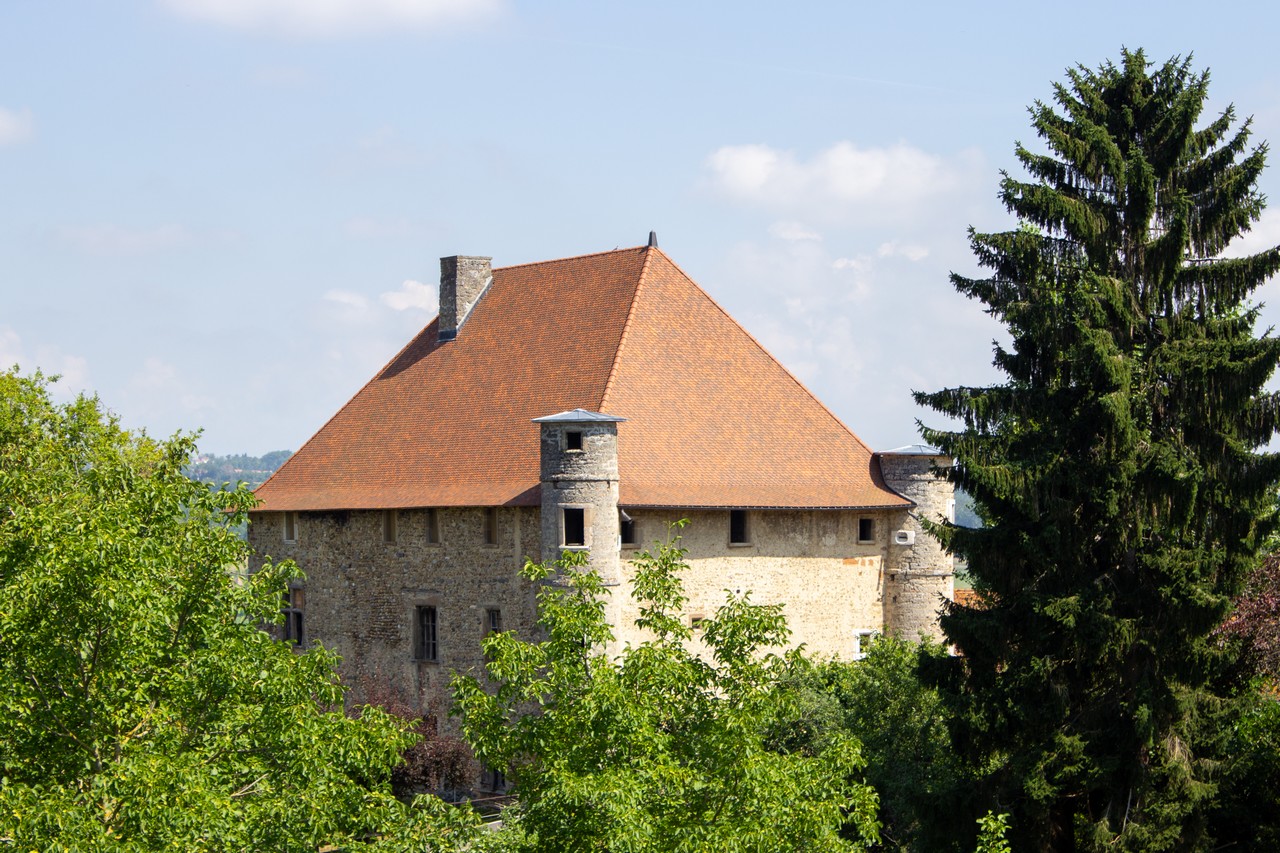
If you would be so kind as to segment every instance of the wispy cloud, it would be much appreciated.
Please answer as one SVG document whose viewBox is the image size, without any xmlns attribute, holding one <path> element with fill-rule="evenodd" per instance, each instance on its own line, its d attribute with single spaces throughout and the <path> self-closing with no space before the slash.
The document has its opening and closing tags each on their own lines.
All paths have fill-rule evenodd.
<svg viewBox="0 0 1280 853">
<path fill-rule="evenodd" d="M 14 329 L 8 326 L 0 326 L 0 370 L 7 370 L 16 364 L 22 372 L 31 373 L 38 369 L 47 374 L 61 376 L 60 381 L 53 386 L 52 393 L 56 399 L 69 399 L 88 388 L 89 377 L 88 362 L 84 357 L 67 353 L 55 346 L 45 345 L 28 348 Z"/>
<path fill-rule="evenodd" d="M 425 31 L 483 23 L 498 17 L 505 9 L 505 0 L 161 0 L 162 5 L 188 18 L 251 32 L 309 38 L 334 38 L 411 29 Z"/>
<path fill-rule="evenodd" d="M 946 158 L 903 143 L 887 147 L 861 147 L 850 141 L 840 141 L 806 159 L 792 151 L 761 144 L 721 146 L 706 159 L 707 181 L 713 190 L 737 202 L 745 202 L 772 211 L 801 211 L 828 216 L 882 219 L 914 215 L 925 202 L 942 198 L 972 185 L 980 162 L 977 154 L 966 152 Z"/>
<path fill-rule="evenodd" d="M 143 255 L 185 247 L 193 243 L 193 236 L 185 226 L 170 223 L 150 228 L 133 228 L 110 224 L 65 227 L 58 232 L 61 239 L 76 249 L 88 254 L 104 256 L 132 256 Z"/>
<path fill-rule="evenodd" d="M 876 252 L 879 257 L 903 257 L 913 262 L 921 260 L 929 255 L 929 249 L 923 246 L 911 244 L 903 244 L 896 241 L 890 241 L 881 244 Z"/>
<path fill-rule="evenodd" d="M 15 144 L 26 141 L 34 135 L 34 121 L 30 109 L 10 110 L 0 106 L 0 145 Z"/>
<path fill-rule="evenodd" d="M 430 287 L 416 280 L 405 280 L 399 290 L 386 292 L 380 295 L 381 302 L 397 311 L 402 311 L 414 309 L 434 314 L 438 309 L 438 288 Z"/>
<path fill-rule="evenodd" d="M 334 303 L 338 305 L 362 311 L 368 309 L 368 300 L 363 295 L 348 291 L 332 289 L 324 294 L 323 299 L 328 302 Z"/>
<path fill-rule="evenodd" d="M 786 241 L 822 241 L 821 234 L 807 227 L 801 223 L 792 221 L 779 221 L 770 225 L 768 230 L 771 236 Z"/>
</svg>

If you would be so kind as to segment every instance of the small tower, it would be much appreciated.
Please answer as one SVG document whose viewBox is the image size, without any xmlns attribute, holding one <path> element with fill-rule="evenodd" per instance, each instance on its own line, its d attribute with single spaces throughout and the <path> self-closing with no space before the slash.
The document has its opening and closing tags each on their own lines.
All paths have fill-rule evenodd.
<svg viewBox="0 0 1280 853">
<path fill-rule="evenodd" d="M 627 419 L 579 409 L 534 419 L 541 427 L 541 547 L 543 560 L 557 559 L 564 550 L 586 550 L 590 553 L 589 566 L 597 572 L 609 587 L 621 583 L 618 499 L 619 495 L 617 441 L 617 425 Z"/>
<path fill-rule="evenodd" d="M 919 519 L 955 521 L 954 485 L 938 474 L 952 465 L 952 459 L 934 448 L 923 445 L 910 445 L 876 454 L 886 485 L 914 503 L 915 507 L 901 516 L 901 521 L 890 534 L 886 564 L 884 599 L 884 632 L 914 641 L 922 634 L 938 639 L 942 638 L 937 618 L 944 599 L 951 600 L 954 596 L 954 560 L 925 529 Z"/>
</svg>

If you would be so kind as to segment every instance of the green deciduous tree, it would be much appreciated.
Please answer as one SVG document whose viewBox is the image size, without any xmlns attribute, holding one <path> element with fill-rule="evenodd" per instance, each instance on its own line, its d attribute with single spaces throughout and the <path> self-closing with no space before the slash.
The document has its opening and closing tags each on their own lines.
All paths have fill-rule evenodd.
<svg viewBox="0 0 1280 853">
<path fill-rule="evenodd" d="M 1119 65 L 1072 69 L 1054 91 L 1055 106 L 1036 103 L 1030 115 L 1047 153 L 1015 148 L 1029 181 L 1004 176 L 1000 196 L 1021 224 L 1013 232 L 971 235 L 974 253 L 992 277 L 952 281 L 1008 327 L 1012 345 L 995 347 L 995 364 L 1008 375 L 1004 384 L 916 395 L 919 401 L 961 422 L 955 431 L 924 429 L 924 436 L 958 460 L 949 477 L 977 500 L 986 528 L 938 527 L 944 545 L 967 559 L 984 608 L 951 607 L 942 627 L 963 656 L 932 668 L 955 712 L 954 741 L 979 766 L 992 761 L 988 780 L 997 811 L 1012 812 L 1015 849 L 1199 849 L 1208 842 L 1205 816 L 1214 795 L 1214 760 L 1232 710 L 1219 679 L 1220 645 L 1212 639 L 1272 523 L 1269 510 L 1280 459 L 1260 450 L 1277 432 L 1278 400 L 1263 390 L 1280 356 L 1280 340 L 1254 336 L 1253 291 L 1280 267 L 1280 249 L 1234 260 L 1220 258 L 1228 242 L 1248 229 L 1264 206 L 1256 186 L 1266 147 L 1249 148 L 1249 121 L 1237 125 L 1232 108 L 1200 125 L 1209 79 L 1179 57 L 1154 67 L 1141 52 L 1125 51 Z"/>
<path fill-rule="evenodd" d="M 91 398 L 55 405 L 44 379 L 0 372 L 0 838 L 22 850 L 314 850 L 323 844 L 394 849 L 441 849 L 470 834 L 470 817 L 436 800 L 422 800 L 412 810 L 390 795 L 386 779 L 410 737 L 389 716 L 368 708 L 357 720 L 344 715 L 333 655 L 319 648 L 300 654 L 259 629 L 279 617 L 280 594 L 298 569 L 287 563 L 243 577 L 248 548 L 233 532 L 255 499 L 244 489 L 212 491 L 182 475 L 195 444 L 189 436 L 159 442 L 126 431 Z"/>
<path fill-rule="evenodd" d="M 653 637 L 609 662 L 600 651 L 612 639 L 601 599 L 607 593 L 596 574 L 583 570 L 582 554 L 570 552 L 558 564 L 526 565 L 525 576 L 539 582 L 540 623 L 547 639 L 533 643 L 504 632 L 485 639 L 488 675 L 497 684 L 495 693 L 470 676 L 455 677 L 454 689 L 465 735 L 480 759 L 507 772 L 519 800 L 518 833 L 507 849 L 547 851 L 795 851 L 860 849 L 876 837 L 876 794 L 859 780 L 862 762 L 856 740 L 837 732 L 818 746 L 787 751 L 766 745 L 768 724 L 787 695 L 777 688 L 786 661 L 764 651 L 785 641 L 787 632 L 779 606 L 756 606 L 735 596 L 699 627 L 708 657 L 690 652 L 691 630 L 681 615 L 683 551 L 672 545 L 637 559 L 633 594 L 640 603 L 639 625 Z"/>
</svg>

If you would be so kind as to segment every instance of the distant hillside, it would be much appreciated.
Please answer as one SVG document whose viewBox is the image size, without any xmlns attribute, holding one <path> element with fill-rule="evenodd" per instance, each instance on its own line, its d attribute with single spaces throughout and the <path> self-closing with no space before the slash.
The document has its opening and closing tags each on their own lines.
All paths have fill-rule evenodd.
<svg viewBox="0 0 1280 853">
<path fill-rule="evenodd" d="M 215 484 L 245 482 L 253 489 L 260 485 L 286 461 L 293 452 L 289 450 L 280 450 L 267 453 L 260 457 L 243 454 L 236 454 L 221 456 L 214 454 L 201 454 L 188 466 L 186 472 L 188 477 L 201 482 Z"/>
</svg>

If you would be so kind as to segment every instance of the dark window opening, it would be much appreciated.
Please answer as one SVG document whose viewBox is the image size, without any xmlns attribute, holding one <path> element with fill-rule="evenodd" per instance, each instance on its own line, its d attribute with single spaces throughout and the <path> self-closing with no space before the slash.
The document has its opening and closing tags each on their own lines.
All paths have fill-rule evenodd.
<svg viewBox="0 0 1280 853">
<path fill-rule="evenodd" d="M 490 608 L 486 610 L 486 634 L 491 633 L 497 633 L 503 631 L 502 624 L 501 610 L 497 608 Z"/>
<path fill-rule="evenodd" d="M 564 546 L 585 546 L 585 509 L 581 508 L 565 507 L 563 511 L 564 535 Z"/>
<path fill-rule="evenodd" d="M 730 525 L 729 540 L 731 544 L 749 544 L 749 534 L 748 518 L 746 510 L 730 510 Z"/>
<path fill-rule="evenodd" d="M 438 512 L 436 508 L 427 508 L 426 527 L 427 544 L 439 544 L 441 540 Z"/>
<path fill-rule="evenodd" d="M 632 546 L 638 544 L 638 540 L 635 520 L 623 513 L 620 518 L 620 540 L 623 545 Z"/>
<path fill-rule="evenodd" d="M 304 590 L 300 588 L 290 588 L 283 593 L 281 611 L 284 617 L 284 623 L 282 629 L 282 640 L 300 646 L 304 643 L 304 616 L 305 594 Z"/>
<path fill-rule="evenodd" d="M 858 521 L 858 540 L 861 542 L 869 542 L 874 540 L 875 527 L 873 518 L 860 518 Z"/>
<path fill-rule="evenodd" d="M 583 433 L 579 431 L 568 431 L 565 433 L 566 441 L 566 450 L 571 451 L 583 451 Z"/>
<path fill-rule="evenodd" d="M 415 658 L 424 661 L 438 661 L 438 652 L 437 611 L 436 607 L 427 605 L 416 606 L 415 615 Z"/>
<path fill-rule="evenodd" d="M 394 544 L 397 540 L 397 510 L 384 510 L 382 514 L 382 528 L 383 542 L 387 544 Z"/>
<path fill-rule="evenodd" d="M 297 516 L 296 512 L 288 511 L 283 514 L 283 541 L 292 543 L 297 541 Z"/>
<path fill-rule="evenodd" d="M 506 791 L 507 785 L 503 771 L 491 768 L 482 764 L 481 784 L 481 788 L 492 792 L 499 793 Z"/>
<path fill-rule="evenodd" d="M 484 543 L 488 545 L 496 545 L 498 542 L 498 509 L 495 507 L 485 509 L 483 523 L 484 527 L 483 532 Z"/>
</svg>

